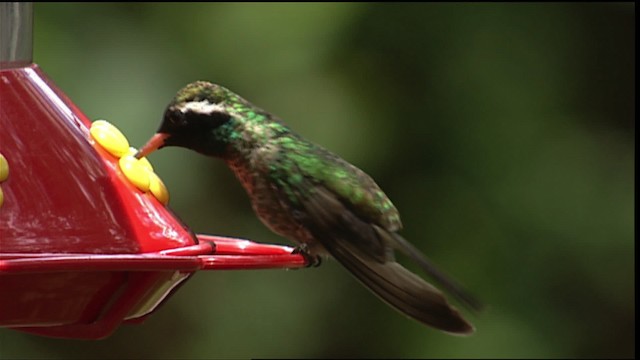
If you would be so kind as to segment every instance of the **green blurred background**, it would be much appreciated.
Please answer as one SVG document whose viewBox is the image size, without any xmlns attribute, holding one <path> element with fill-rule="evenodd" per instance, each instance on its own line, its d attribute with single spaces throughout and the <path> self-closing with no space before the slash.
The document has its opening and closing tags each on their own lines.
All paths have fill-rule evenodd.
<svg viewBox="0 0 640 360">
<path fill-rule="evenodd" d="M 633 3 L 513 4 L 388 4 L 380 3 L 286 4 L 194 3 L 172 4 L 35 4 L 35 61 L 90 118 L 111 120 L 138 147 L 156 130 L 166 103 L 185 83 L 202 79 L 220 83 L 279 116 L 301 134 L 329 148 L 372 175 L 403 213 L 403 234 L 490 306 L 483 314 L 467 314 L 478 330 L 469 338 L 454 337 L 419 325 L 387 307 L 331 260 L 317 269 L 199 272 L 144 324 L 124 326 L 108 339 L 94 342 L 51 339 L 0 329 L 0 358 L 83 358 L 410 357 L 633 357 L 635 353 L 634 250 L 635 7 Z M 265 228 L 254 215 L 244 192 L 223 163 L 172 147 L 149 158 L 171 191 L 171 208 L 197 232 L 243 237 L 265 242 L 289 244 Z"/>
</svg>

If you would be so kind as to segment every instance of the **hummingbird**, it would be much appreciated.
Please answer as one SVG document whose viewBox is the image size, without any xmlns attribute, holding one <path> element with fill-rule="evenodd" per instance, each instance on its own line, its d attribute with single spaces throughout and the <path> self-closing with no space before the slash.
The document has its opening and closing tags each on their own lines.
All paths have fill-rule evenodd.
<svg viewBox="0 0 640 360">
<path fill-rule="evenodd" d="M 479 310 L 482 306 L 472 295 L 442 272 L 417 248 L 397 233 L 402 227 L 398 210 L 371 177 L 361 170 L 328 150 L 303 138 L 276 116 L 254 105 L 225 87 L 207 81 L 197 81 L 184 86 L 167 105 L 159 130 L 136 154 L 137 159 L 143 157 L 160 148 L 173 146 L 188 148 L 204 155 L 222 159 L 232 171 L 245 189 L 251 201 L 253 209 L 261 221 L 274 232 L 298 244 L 294 251 L 303 254 L 310 264 L 317 266 L 323 257 L 333 257 L 367 288 L 393 308 L 425 325 L 456 335 L 468 335 L 476 330 L 445 297 L 440 290 L 396 261 L 394 254 L 396 249 L 412 260 L 436 282 L 469 308 Z"/>
</svg>

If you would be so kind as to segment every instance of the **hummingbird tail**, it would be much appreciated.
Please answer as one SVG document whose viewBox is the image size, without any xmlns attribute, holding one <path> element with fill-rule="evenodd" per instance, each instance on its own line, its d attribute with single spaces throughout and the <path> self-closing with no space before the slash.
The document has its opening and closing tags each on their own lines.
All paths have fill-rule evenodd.
<svg viewBox="0 0 640 360">
<path fill-rule="evenodd" d="M 409 257 L 416 263 L 440 285 L 448 291 L 465 305 L 471 309 L 477 311 L 481 311 L 483 307 L 482 303 L 477 299 L 463 287 L 440 270 L 417 248 L 401 236 L 396 233 L 391 233 L 376 227 L 375 229 L 382 238 L 387 234 L 391 235 L 396 248 Z"/>
<path fill-rule="evenodd" d="M 327 250 L 362 283 L 375 294 L 391 306 L 410 317 L 425 324 L 444 331 L 460 335 L 467 335 L 474 332 L 473 326 L 465 320 L 457 310 L 447 302 L 442 293 L 436 288 L 395 261 L 389 261 L 382 263 L 372 259 L 363 259 L 358 256 L 350 249 L 339 246 L 340 242 L 330 242 L 338 247 L 327 248 Z"/>
</svg>

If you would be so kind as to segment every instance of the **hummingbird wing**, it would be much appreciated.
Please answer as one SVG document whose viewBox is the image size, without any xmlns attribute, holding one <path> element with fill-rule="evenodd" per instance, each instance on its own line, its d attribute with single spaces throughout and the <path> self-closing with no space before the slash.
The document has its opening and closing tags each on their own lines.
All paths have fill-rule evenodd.
<svg viewBox="0 0 640 360">
<path fill-rule="evenodd" d="M 480 311 L 483 305 L 467 291 L 435 266 L 422 252 L 397 233 L 402 227 L 398 211 L 388 198 L 371 177 L 358 168 L 323 149 L 328 153 L 325 157 L 327 164 L 324 168 L 329 170 L 323 178 L 322 187 L 338 199 L 355 217 L 344 223 L 354 227 L 353 232 L 367 235 L 357 239 L 355 245 L 365 252 L 370 254 L 372 248 L 377 250 L 378 259 L 389 260 L 394 260 L 393 249 L 399 250 L 417 264 L 434 280 L 472 310 Z M 348 169 L 348 176 L 339 177 L 333 176 L 340 169 Z M 359 190 L 363 194 L 359 196 L 354 196 Z M 360 221 L 355 221 L 356 217 Z M 370 233 L 375 230 L 375 234 Z"/>
<path fill-rule="evenodd" d="M 286 174 L 273 172 L 273 183 L 283 208 L 292 210 L 294 220 L 308 231 L 314 239 L 322 244 L 326 251 L 345 267 L 362 283 L 375 294 L 394 308 L 418 321 L 441 330 L 457 334 L 471 334 L 474 330 L 473 326 L 464 319 L 457 309 L 448 303 L 442 292 L 395 261 L 393 251 L 395 247 L 404 250 L 418 250 L 404 248 L 394 232 L 402 227 L 397 210 L 371 178 L 359 169 L 328 152 L 322 157 L 324 164 L 320 166 L 306 166 L 296 161 L 288 161 L 287 173 L 289 177 L 295 176 L 298 181 L 280 181 Z M 309 157 L 300 158 L 308 161 Z"/>
<path fill-rule="evenodd" d="M 387 242 L 385 230 L 374 224 L 368 223 L 357 216 L 336 197 L 333 192 L 322 186 L 316 186 L 309 194 L 300 200 L 304 210 L 300 214 L 306 214 L 299 219 L 312 234 L 316 240 L 320 241 L 326 250 L 372 292 L 396 309 L 418 321 L 444 331 L 456 334 L 470 334 L 475 330 L 453 306 L 448 303 L 442 292 L 393 260 L 392 254 L 387 251 L 388 257 L 382 261 L 379 255 L 363 249 L 362 244 L 371 243 L 383 244 Z"/>
</svg>

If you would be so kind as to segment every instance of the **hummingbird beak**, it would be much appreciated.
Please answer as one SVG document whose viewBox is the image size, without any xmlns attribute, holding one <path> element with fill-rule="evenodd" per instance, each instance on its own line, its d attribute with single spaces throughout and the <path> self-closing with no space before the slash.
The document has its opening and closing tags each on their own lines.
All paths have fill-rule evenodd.
<svg viewBox="0 0 640 360">
<path fill-rule="evenodd" d="M 135 158 L 139 159 L 146 156 L 164 145 L 166 140 L 171 134 L 165 133 L 157 133 L 152 136 L 150 140 L 135 154 Z"/>
</svg>

